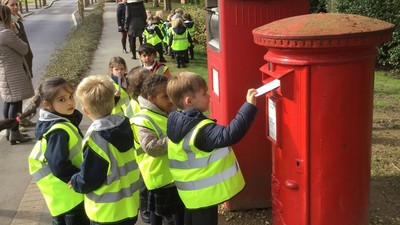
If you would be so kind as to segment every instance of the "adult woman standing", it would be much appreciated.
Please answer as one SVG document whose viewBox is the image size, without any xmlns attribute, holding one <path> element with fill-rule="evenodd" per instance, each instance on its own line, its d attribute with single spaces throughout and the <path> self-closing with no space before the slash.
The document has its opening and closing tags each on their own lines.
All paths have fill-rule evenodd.
<svg viewBox="0 0 400 225">
<path fill-rule="evenodd" d="M 0 4 L 0 95 L 4 102 L 3 114 L 5 119 L 12 118 L 16 118 L 18 113 L 22 113 L 22 100 L 32 97 L 34 93 L 31 77 L 27 64 L 23 56 L 27 54 L 29 49 L 28 44 L 21 40 L 12 29 L 11 12 L 10 8 Z M 11 144 L 22 143 L 32 139 L 23 135 L 19 131 L 19 123 L 15 127 L 11 128 L 9 139 Z"/>
<path fill-rule="evenodd" d="M 29 43 L 22 20 L 22 16 L 19 12 L 19 1 L 17 0 L 1 0 L 2 5 L 6 5 L 10 8 L 11 12 L 12 22 L 12 27 L 11 27 L 16 33 L 21 40 L 28 44 L 28 53 L 24 56 L 28 66 L 31 76 L 33 76 L 32 67 L 33 60 L 33 56 Z"/>
<path fill-rule="evenodd" d="M 124 27 L 125 27 L 125 21 L 126 15 L 125 17 L 126 11 L 126 4 L 127 0 L 116 0 L 118 7 L 117 5 L 116 17 L 117 15 L 118 32 L 122 33 L 121 34 L 121 42 L 123 50 L 122 49 L 123 53 L 128 53 L 126 47 L 127 36 L 128 36 L 127 32 Z"/>
<path fill-rule="evenodd" d="M 128 31 L 129 41 L 131 49 L 132 55 L 133 53 L 132 59 L 136 59 L 136 37 L 140 38 L 139 39 L 140 45 L 143 43 L 143 32 L 145 28 L 147 16 L 143 0 L 127 0 L 127 5 L 125 25 L 125 30 Z"/>
</svg>

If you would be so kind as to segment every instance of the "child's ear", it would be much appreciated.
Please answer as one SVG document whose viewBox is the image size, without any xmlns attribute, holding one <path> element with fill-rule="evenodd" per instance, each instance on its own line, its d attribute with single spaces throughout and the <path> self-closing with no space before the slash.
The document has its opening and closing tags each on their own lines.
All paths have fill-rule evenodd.
<svg viewBox="0 0 400 225">
<path fill-rule="evenodd" d="M 183 104 L 186 106 L 190 106 L 192 104 L 192 100 L 191 97 L 187 96 L 183 99 Z"/>
<path fill-rule="evenodd" d="M 89 116 L 90 114 L 90 113 L 87 109 L 87 108 L 82 106 L 82 110 L 84 113 L 85 114 Z"/>
<path fill-rule="evenodd" d="M 52 109 L 52 107 L 51 103 L 50 103 L 47 101 L 43 101 L 43 103 L 42 104 L 45 109 Z"/>
<path fill-rule="evenodd" d="M 149 101 L 153 103 L 154 103 L 154 98 L 152 96 L 148 96 L 147 99 Z"/>
</svg>

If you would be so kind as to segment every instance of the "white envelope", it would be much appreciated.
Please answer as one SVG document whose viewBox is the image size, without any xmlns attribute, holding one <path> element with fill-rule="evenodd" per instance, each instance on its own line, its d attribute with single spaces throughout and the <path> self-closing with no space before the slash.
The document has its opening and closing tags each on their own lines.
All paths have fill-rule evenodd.
<svg viewBox="0 0 400 225">
<path fill-rule="evenodd" d="M 260 96 L 279 87 L 280 87 L 280 80 L 278 79 L 276 79 L 256 89 L 257 91 L 256 97 Z"/>
</svg>

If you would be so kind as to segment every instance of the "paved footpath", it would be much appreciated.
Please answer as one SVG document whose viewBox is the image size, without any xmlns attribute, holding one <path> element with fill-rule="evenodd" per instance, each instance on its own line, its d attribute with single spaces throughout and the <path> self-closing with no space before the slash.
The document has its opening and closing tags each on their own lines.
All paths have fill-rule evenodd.
<svg viewBox="0 0 400 225">
<path fill-rule="evenodd" d="M 116 15 L 116 6 L 115 2 L 106 2 L 105 5 L 103 18 L 104 22 L 102 36 L 99 47 L 95 54 L 93 62 L 89 69 L 89 75 L 106 75 L 108 70 L 108 61 L 114 56 L 120 56 L 125 59 L 128 67 L 128 71 L 132 68 L 140 65 L 140 61 L 131 59 L 132 55 L 131 53 L 126 54 L 122 53 L 122 49 L 120 39 L 120 34 L 117 30 Z M 51 225 L 51 217 L 43 198 L 36 184 L 32 181 L 31 181 L 21 201 L 16 214 L 11 224 L 12 225 Z M 81 126 L 82 131 L 85 132 L 89 126 L 91 122 L 88 117 L 85 116 Z M 136 224 L 137 225 L 144 225 L 140 218 Z M 92 6 L 88 6 L 85 10 L 90 11 Z"/>
</svg>

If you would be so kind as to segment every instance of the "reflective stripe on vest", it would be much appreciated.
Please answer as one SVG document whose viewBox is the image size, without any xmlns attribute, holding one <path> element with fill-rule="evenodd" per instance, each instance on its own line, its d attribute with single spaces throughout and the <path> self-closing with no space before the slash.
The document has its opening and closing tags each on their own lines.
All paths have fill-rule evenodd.
<svg viewBox="0 0 400 225">
<path fill-rule="evenodd" d="M 137 216 L 139 204 L 139 172 L 134 153 L 132 149 L 125 152 L 119 152 L 115 147 L 100 136 L 99 132 L 89 132 L 89 137 L 85 137 L 86 142 L 84 143 L 87 145 L 101 157 L 109 163 L 107 178 L 100 188 L 92 192 L 85 195 L 85 209 L 88 216 L 91 220 L 98 222 L 114 222 Z"/>
<path fill-rule="evenodd" d="M 119 115 L 124 115 L 124 110 L 125 112 L 126 107 L 130 100 L 130 98 L 126 91 L 121 87 L 120 92 L 120 97 L 118 101 L 115 105 L 112 111 L 112 114 Z M 116 91 L 120 88 L 119 87 L 114 81 L 113 83 L 114 87 Z"/>
<path fill-rule="evenodd" d="M 67 212 L 83 201 L 83 194 L 78 193 L 68 187 L 68 184 L 53 175 L 47 162 L 44 155 L 47 149 L 47 135 L 51 132 L 57 129 L 61 129 L 67 132 L 69 137 L 68 147 L 69 149 L 69 153 L 68 158 L 75 167 L 79 168 L 83 160 L 82 147 L 81 145 L 82 139 L 78 130 L 74 125 L 69 122 L 59 122 L 61 123 L 56 123 L 43 135 L 42 139 L 38 140 L 33 149 L 29 157 L 29 170 L 34 180 L 37 184 L 45 199 L 50 212 L 53 217 Z"/>
<path fill-rule="evenodd" d="M 140 107 L 138 102 L 134 99 L 131 99 L 127 105 L 126 104 L 126 108 L 124 112 L 124 115 L 130 119 L 137 113 L 140 111 Z"/>
<path fill-rule="evenodd" d="M 168 77 L 168 75 L 165 75 L 165 73 L 168 68 L 166 65 L 158 62 L 154 67 L 152 71 L 153 74 L 159 75 L 163 75 Z"/>
<path fill-rule="evenodd" d="M 72 160 L 79 154 L 80 154 L 82 158 L 82 150 L 81 141 L 82 139 L 77 129 L 76 128 L 74 129 L 72 124 L 64 123 L 56 123 L 42 136 L 44 136 L 56 129 L 62 129 L 69 133 L 70 133 L 71 131 L 73 136 L 69 135 L 70 139 L 74 137 L 80 137 L 78 142 L 77 140 L 70 150 L 68 157 L 68 159 L 72 162 L 75 167 L 79 168 L 81 163 L 82 163 L 82 159 L 77 162 Z M 34 181 L 37 182 L 44 177 L 52 173 L 47 163 L 43 163 L 44 161 L 44 152 L 46 148 L 39 148 L 41 149 L 41 151 L 37 151 L 37 153 L 33 160 L 36 160 L 42 162 L 42 168 L 39 169 L 31 174 L 33 178 Z M 46 147 L 47 147 L 47 142 L 43 143 L 43 140 L 39 140 L 41 141 L 38 141 L 39 145 L 45 144 L 45 146 Z M 63 128 L 63 126 L 67 126 L 69 130 Z"/>
<path fill-rule="evenodd" d="M 243 189 L 245 183 L 235 156 L 233 150 L 229 147 L 219 149 L 215 149 L 211 152 L 205 152 L 198 149 L 194 146 L 194 141 L 199 130 L 207 124 L 213 123 L 213 121 L 206 119 L 197 124 L 184 138 L 180 143 L 174 143 L 169 140 L 168 147 L 168 153 L 170 169 L 176 184 L 180 196 L 186 207 L 190 209 L 212 206 L 223 202 L 231 198 Z"/>
<path fill-rule="evenodd" d="M 162 187 L 169 184 L 173 182 L 172 176 L 169 170 L 168 162 L 168 158 L 167 154 L 156 157 L 153 157 L 145 153 L 141 147 L 136 148 L 137 159 L 142 175 L 144 181 L 148 189 L 151 190 Z M 157 134 L 158 138 L 165 137 L 166 130 L 167 124 L 167 117 L 146 109 L 142 109 L 139 113 L 134 116 L 132 122 L 134 124 L 134 128 L 135 136 L 138 136 L 138 127 L 144 127 L 148 129 L 152 130 Z"/>
<path fill-rule="evenodd" d="M 154 46 L 162 42 L 162 41 L 157 34 L 155 30 L 154 31 L 153 33 L 149 33 L 145 28 L 145 30 L 143 34 L 145 36 L 146 40 L 147 43 L 152 45 Z"/>
<path fill-rule="evenodd" d="M 166 27 L 168 26 L 165 26 L 165 30 L 166 34 L 164 37 L 163 42 L 167 44 L 169 43 L 169 36 L 172 30 L 172 27 L 170 26 Z"/>
<path fill-rule="evenodd" d="M 188 37 L 188 32 L 186 29 L 185 32 L 182 34 L 178 34 L 173 30 L 172 29 L 173 38 L 171 48 L 175 51 L 180 51 L 187 50 L 187 47 L 188 49 L 190 42 L 189 44 Z"/>
</svg>

